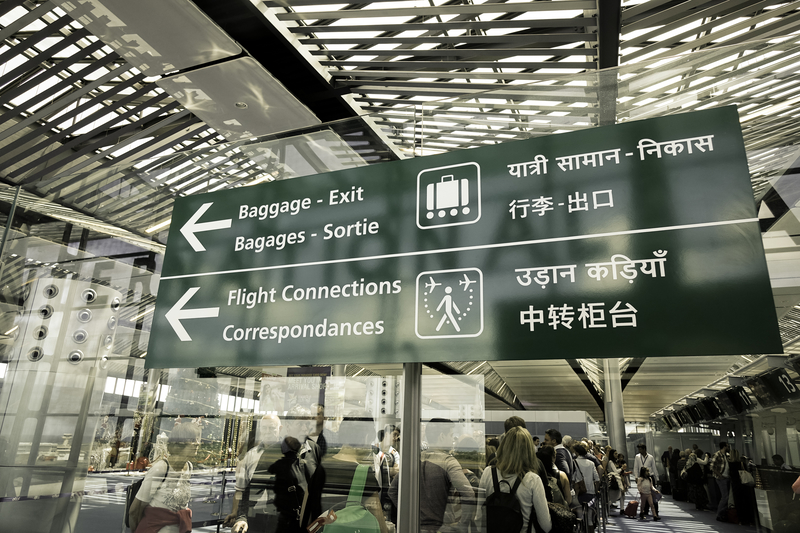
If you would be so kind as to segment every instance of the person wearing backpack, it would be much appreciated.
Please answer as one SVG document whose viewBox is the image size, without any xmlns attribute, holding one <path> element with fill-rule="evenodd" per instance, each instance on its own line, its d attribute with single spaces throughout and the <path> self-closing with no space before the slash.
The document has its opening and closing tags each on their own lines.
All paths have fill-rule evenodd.
<svg viewBox="0 0 800 533">
<path fill-rule="evenodd" d="M 169 454 L 165 461 L 157 461 L 145 476 L 144 480 L 131 505 L 128 517 L 132 532 L 137 533 L 185 533 L 191 531 L 191 511 L 188 507 L 191 491 L 189 481 L 192 471 L 192 464 L 188 461 L 198 453 L 202 429 L 198 423 L 178 420 L 173 428 L 167 446 Z"/>
<path fill-rule="evenodd" d="M 497 465 L 488 467 L 484 470 L 479 487 L 484 490 L 486 495 L 482 518 L 486 525 L 486 533 L 507 533 L 517 531 L 524 533 L 533 530 L 549 533 L 552 527 L 543 481 L 535 472 L 539 470 L 535 449 L 531 435 L 525 428 L 515 427 L 506 433 L 500 444 L 497 454 L 498 460 Z"/>
</svg>

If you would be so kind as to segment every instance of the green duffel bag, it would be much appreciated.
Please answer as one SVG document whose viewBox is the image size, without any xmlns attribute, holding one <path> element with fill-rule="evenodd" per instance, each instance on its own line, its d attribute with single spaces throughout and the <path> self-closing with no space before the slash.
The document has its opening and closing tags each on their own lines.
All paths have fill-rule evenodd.
<svg viewBox="0 0 800 533">
<path fill-rule="evenodd" d="M 336 515 L 336 521 L 324 526 L 323 533 L 380 533 L 380 526 L 376 517 L 367 509 L 362 504 L 363 493 L 370 465 L 358 465 L 354 474 L 347 500 L 334 505 L 331 509 Z"/>
</svg>

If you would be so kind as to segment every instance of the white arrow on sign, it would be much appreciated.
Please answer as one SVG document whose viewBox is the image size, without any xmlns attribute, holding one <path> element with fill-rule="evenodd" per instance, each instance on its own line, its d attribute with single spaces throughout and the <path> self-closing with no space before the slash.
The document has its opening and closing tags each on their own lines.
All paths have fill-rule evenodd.
<svg viewBox="0 0 800 533">
<path fill-rule="evenodd" d="M 205 251 L 206 249 L 194 234 L 199 232 L 230 228 L 232 224 L 232 219 L 228 219 L 201 223 L 196 223 L 214 202 L 210 202 L 202 205 L 198 210 L 186 223 L 180 230 L 187 241 L 192 247 L 195 252 Z"/>
<path fill-rule="evenodd" d="M 165 317 L 176 333 L 181 341 L 190 341 L 192 340 L 180 321 L 184 319 L 219 317 L 219 307 L 211 308 L 190 309 L 184 310 L 183 308 L 186 304 L 201 287 L 194 287 L 189 289 L 165 315 Z"/>
</svg>

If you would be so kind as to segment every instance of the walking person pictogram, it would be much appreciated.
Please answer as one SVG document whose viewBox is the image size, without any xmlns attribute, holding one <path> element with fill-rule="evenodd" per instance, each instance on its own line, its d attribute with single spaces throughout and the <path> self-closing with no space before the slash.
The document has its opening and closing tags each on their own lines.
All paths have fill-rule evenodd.
<svg viewBox="0 0 800 533">
<path fill-rule="evenodd" d="M 449 285 L 445 289 L 445 295 L 435 310 L 439 312 L 443 305 L 445 310 L 443 315 L 435 331 L 440 331 L 441 328 L 448 319 L 458 333 L 461 331 L 456 320 L 453 315 L 453 309 L 458 314 L 462 313 L 451 297 L 452 289 Z"/>
<path fill-rule="evenodd" d="M 416 333 L 419 338 L 443 338 L 476 337 L 483 331 L 483 274 L 478 268 L 461 268 L 459 269 L 441 270 L 421 272 L 417 277 L 416 289 L 417 295 L 417 307 L 415 315 L 415 325 Z"/>
</svg>

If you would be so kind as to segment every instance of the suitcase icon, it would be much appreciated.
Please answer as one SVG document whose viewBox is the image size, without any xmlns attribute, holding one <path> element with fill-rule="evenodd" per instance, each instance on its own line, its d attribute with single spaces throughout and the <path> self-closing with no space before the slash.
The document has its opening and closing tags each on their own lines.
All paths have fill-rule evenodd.
<svg viewBox="0 0 800 533">
<path fill-rule="evenodd" d="M 421 230 L 476 223 L 481 217 L 481 187 L 480 166 L 475 162 L 468 162 L 421 170 L 417 176 L 416 210 L 417 218 L 416 224 Z"/>
<path fill-rule="evenodd" d="M 469 181 L 465 177 L 459 180 L 455 180 L 453 175 L 446 175 L 441 177 L 440 181 L 428 184 L 426 190 L 426 206 L 430 216 L 434 210 L 440 210 L 440 217 L 444 216 L 445 213 L 449 208 L 451 217 L 457 215 L 459 211 L 458 207 L 464 207 L 463 212 L 468 215 L 470 209 L 466 207 L 469 202 Z"/>
</svg>

